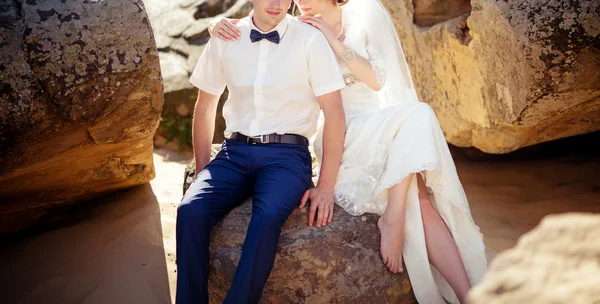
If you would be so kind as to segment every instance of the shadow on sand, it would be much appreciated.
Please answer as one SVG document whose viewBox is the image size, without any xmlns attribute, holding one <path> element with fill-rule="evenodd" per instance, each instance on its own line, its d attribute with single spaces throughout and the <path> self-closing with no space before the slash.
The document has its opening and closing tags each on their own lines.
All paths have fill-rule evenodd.
<svg viewBox="0 0 600 304">
<path fill-rule="evenodd" d="M 86 203 L 84 208 L 80 208 L 70 218 L 67 225 L 6 243 L 0 249 L 0 285 L 4 290 L 3 303 L 170 303 L 171 299 L 161 224 L 160 206 L 150 184 L 148 183 L 126 190 L 120 191 Z"/>
</svg>

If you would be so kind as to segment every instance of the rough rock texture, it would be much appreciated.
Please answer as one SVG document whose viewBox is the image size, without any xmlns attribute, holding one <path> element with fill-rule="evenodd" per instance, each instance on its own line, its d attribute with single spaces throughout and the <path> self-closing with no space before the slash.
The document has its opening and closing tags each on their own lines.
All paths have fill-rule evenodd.
<svg viewBox="0 0 600 304">
<path fill-rule="evenodd" d="M 468 1 L 454 0 L 450 2 L 453 9 L 448 9 L 449 1 L 423 0 L 382 0 L 394 18 L 421 100 L 430 104 L 437 114 L 448 141 L 455 145 L 463 147 L 473 146 L 489 153 L 505 153 L 537 143 L 594 131 L 600 129 L 600 2 L 593 0 L 560 1 L 554 0 L 514 1 L 478 0 Z"/>
<path fill-rule="evenodd" d="M 0 1 L 0 123 L 0 235 L 41 223 L 48 215 L 49 209 L 118 189 L 145 183 L 154 177 L 152 158 L 152 137 L 157 127 L 162 105 L 162 88 L 158 57 L 152 31 L 141 0 L 117 0 L 96 2 L 34 1 Z"/>
<path fill-rule="evenodd" d="M 600 303 L 600 244 L 600 215 L 594 214 L 565 214 L 547 216 L 538 227 L 521 237 L 516 247 L 500 254 L 492 263 L 487 275 L 481 283 L 473 289 L 469 296 L 468 303 L 473 304 L 520 303 L 542 304 L 551 303 Z"/>
<path fill-rule="evenodd" d="M 382 261 L 379 251 L 379 233 L 376 226 L 377 215 L 369 215 L 353 217 L 336 205 L 334 222 L 323 228 L 307 227 L 307 208 L 295 210 L 283 226 L 275 263 L 263 294 L 262 302 L 271 303 L 417 303 L 406 272 L 395 275 L 388 271 Z M 209 294 L 211 302 L 220 303 L 225 297 L 234 276 L 251 215 L 252 203 L 248 201 L 232 211 L 220 222 L 214 228 L 211 236 Z M 184 193 L 193 180 L 194 168 L 193 162 L 186 169 L 184 177 Z M 220 149 L 218 145 L 213 145 L 212 152 L 213 158 Z"/>
<path fill-rule="evenodd" d="M 171 110 L 183 105 L 193 110 L 198 90 L 189 83 L 189 78 L 204 48 L 210 37 L 207 30 L 209 21 L 218 16 L 237 18 L 246 17 L 253 6 L 246 0 L 171 0 L 167 1 L 161 0 L 144 0 L 145 5 L 148 9 L 148 15 L 152 24 L 159 53 L 162 75 L 164 80 L 165 102 L 163 117 L 176 119 L 179 117 Z M 227 98 L 227 94 L 223 94 L 219 104 L 216 124 L 214 142 L 222 142 L 225 123 L 221 113 L 223 104 Z M 165 132 L 162 127 L 158 134 L 166 136 Z M 190 113 L 183 117 L 192 117 Z"/>
</svg>

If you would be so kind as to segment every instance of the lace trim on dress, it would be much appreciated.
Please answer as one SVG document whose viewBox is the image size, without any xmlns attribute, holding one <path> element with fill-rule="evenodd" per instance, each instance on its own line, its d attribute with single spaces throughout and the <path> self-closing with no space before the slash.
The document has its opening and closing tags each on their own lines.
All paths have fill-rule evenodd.
<svg viewBox="0 0 600 304">
<path fill-rule="evenodd" d="M 374 48 L 372 44 L 367 44 L 367 52 L 369 55 L 368 59 L 371 64 L 376 76 L 377 81 L 380 85 L 384 85 L 387 77 L 385 67 L 386 61 L 384 57 Z"/>
<path fill-rule="evenodd" d="M 427 187 L 432 190 L 436 197 L 442 197 L 465 214 L 472 224 L 479 232 L 479 238 L 483 240 L 483 236 L 473 219 L 463 190 L 456 176 L 442 176 L 440 169 L 443 165 L 438 162 L 427 163 L 407 168 L 401 172 L 397 172 L 396 178 L 384 184 L 381 183 L 381 175 L 384 171 L 385 161 L 375 160 L 368 154 L 368 149 L 357 151 L 353 149 L 351 154 L 346 154 L 340 168 L 338 175 L 338 183 L 335 188 L 334 195 L 334 201 L 347 212 L 354 216 L 362 215 L 364 213 L 375 213 L 380 215 L 385 212 L 385 204 L 380 203 L 380 196 L 386 190 L 401 182 L 405 178 L 412 173 L 425 172 Z M 487 261 L 484 248 L 479 248 L 465 239 L 458 233 L 450 228 L 453 237 L 457 240 L 473 249 L 479 257 Z M 376 149 L 380 151 L 386 156 L 389 152 L 389 145 L 378 143 Z M 342 182 L 345 176 L 352 176 L 351 182 L 347 183 Z M 409 152 L 403 149 L 395 153 L 405 153 Z M 363 198 L 372 198 L 366 202 Z M 444 187 L 444 182 L 450 186 Z M 356 202 L 359 197 L 361 202 Z"/>
<path fill-rule="evenodd" d="M 381 210 L 378 203 L 373 202 L 357 204 L 352 197 L 357 197 L 357 192 L 361 189 L 366 189 L 371 188 L 365 184 L 376 185 L 378 180 L 375 177 L 367 175 L 361 175 L 360 181 L 354 180 L 353 185 L 359 187 L 345 187 L 342 184 L 339 192 L 337 185 L 334 194 L 334 200 L 339 205 L 347 212 L 354 216 L 362 215 L 364 213 L 372 213 L 383 214 L 385 210 Z M 427 187 L 432 189 L 433 193 L 438 193 L 452 204 L 461 210 L 461 212 L 465 213 L 470 220 L 473 226 L 480 232 L 480 228 L 474 223 L 469 208 L 457 202 L 462 200 L 456 198 L 452 191 L 446 191 L 439 181 L 435 176 L 439 176 L 439 164 L 433 163 L 421 166 L 420 169 L 415 169 L 411 173 L 404 174 L 395 181 L 386 185 L 378 185 L 376 192 L 376 197 L 380 195 L 383 190 L 388 189 L 400 182 L 410 174 L 413 173 L 428 172 Z M 487 257 L 484 249 L 479 248 L 464 238 L 452 228 L 448 227 L 454 239 L 468 246 L 478 257 L 487 262 Z M 483 234 L 479 232 L 480 239 L 483 239 Z M 362 208 L 355 208 L 358 206 Z"/>
<path fill-rule="evenodd" d="M 483 240 L 483 235 L 480 231 L 480 229 L 474 221 L 471 215 L 468 205 L 461 204 L 460 201 L 467 201 L 464 199 L 460 199 L 461 194 L 456 193 L 451 189 L 442 186 L 441 180 L 441 176 L 438 163 L 422 165 L 419 169 L 414 169 L 414 171 L 407 174 L 403 178 L 398 178 L 394 181 L 385 185 L 380 185 L 376 191 L 376 196 L 378 196 L 386 189 L 388 189 L 399 183 L 411 173 L 427 172 L 427 176 L 426 183 L 428 188 L 432 190 L 433 193 L 438 193 L 438 195 L 444 198 L 454 206 L 460 209 L 462 213 L 466 214 L 472 225 L 476 228 L 479 233 L 479 238 Z M 454 238 L 458 238 L 460 242 L 467 245 L 475 251 L 477 255 L 485 260 L 487 260 L 485 253 L 485 249 L 480 249 L 475 246 L 462 237 L 455 231 L 449 227 Z"/>
</svg>

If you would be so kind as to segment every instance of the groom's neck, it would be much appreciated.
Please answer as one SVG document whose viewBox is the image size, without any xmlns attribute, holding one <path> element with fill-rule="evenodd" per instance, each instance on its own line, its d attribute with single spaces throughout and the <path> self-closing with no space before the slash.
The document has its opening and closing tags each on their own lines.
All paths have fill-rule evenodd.
<svg viewBox="0 0 600 304">
<path fill-rule="evenodd" d="M 252 21 L 255 27 L 259 29 L 260 31 L 264 32 L 268 32 L 272 30 L 272 29 L 276 27 L 276 25 L 268 25 L 264 23 L 261 22 L 259 18 L 256 18 L 256 16 L 252 16 Z"/>
</svg>

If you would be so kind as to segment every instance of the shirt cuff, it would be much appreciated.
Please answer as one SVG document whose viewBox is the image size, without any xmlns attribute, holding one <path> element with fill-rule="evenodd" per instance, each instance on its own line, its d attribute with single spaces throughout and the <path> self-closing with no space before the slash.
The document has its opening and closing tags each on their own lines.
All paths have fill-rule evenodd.
<svg viewBox="0 0 600 304">
<path fill-rule="evenodd" d="M 313 91 L 316 97 L 317 97 L 339 90 L 343 89 L 346 86 L 344 81 L 340 79 L 340 80 L 334 83 L 324 86 L 322 86 L 318 88 L 313 88 Z"/>
<path fill-rule="evenodd" d="M 189 82 L 196 87 L 201 90 L 209 94 L 218 96 L 222 94 L 223 94 L 225 88 L 218 88 L 211 86 L 208 84 L 204 82 L 191 79 L 190 78 Z"/>
</svg>

